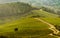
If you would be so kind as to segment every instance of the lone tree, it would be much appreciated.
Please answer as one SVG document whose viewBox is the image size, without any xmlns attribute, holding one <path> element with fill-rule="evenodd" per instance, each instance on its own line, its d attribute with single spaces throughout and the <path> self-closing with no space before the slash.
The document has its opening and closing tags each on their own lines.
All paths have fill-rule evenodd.
<svg viewBox="0 0 60 38">
<path fill-rule="evenodd" d="M 18 28 L 15 28 L 14 31 L 18 31 Z"/>
</svg>

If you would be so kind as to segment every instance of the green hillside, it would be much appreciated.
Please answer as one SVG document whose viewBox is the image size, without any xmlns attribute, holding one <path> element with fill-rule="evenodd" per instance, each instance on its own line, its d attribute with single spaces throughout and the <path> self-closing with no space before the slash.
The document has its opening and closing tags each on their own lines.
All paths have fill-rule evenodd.
<svg viewBox="0 0 60 38">
<path fill-rule="evenodd" d="M 39 18 L 53 25 L 59 30 L 60 30 L 60 21 L 59 23 L 60 19 L 59 15 L 51 13 L 44 11 L 41 9 L 39 10 L 35 10 L 31 12 L 37 13 L 37 15 L 35 13 L 36 17 L 38 14 L 40 16 L 36 18 Z"/>
<path fill-rule="evenodd" d="M 43 19 L 43 20 L 48 22 L 52 24 L 58 24 L 59 22 L 60 17 L 59 19 L 58 16 L 59 15 L 49 13 L 49 12 L 44 11 L 41 9 L 36 8 L 31 6 L 31 5 L 23 3 L 17 2 L 13 3 L 1 4 L 0 7 L 0 19 L 1 17 L 0 22 L 1 22 L 0 25 L 0 38 L 57 38 L 57 36 L 55 35 L 49 35 L 54 32 L 48 28 L 51 28 L 46 24 L 38 20 L 34 19 L 35 18 Z M 2 21 L 3 21 L 3 22 L 2 23 Z M 7 23 L 7 21 L 8 21 L 8 22 Z"/>
<path fill-rule="evenodd" d="M 46 18 L 48 14 L 49 14 L 49 16 L 52 14 L 47 13 L 47 12 L 40 10 L 42 11 L 38 10 L 34 10 L 30 12 L 32 12 L 32 14 L 28 14 L 27 16 L 23 18 L 19 18 L 19 20 L 14 20 L 11 22 L 6 23 L 0 26 L 1 31 L 0 29 L 0 35 L 3 35 L 4 37 L 13 38 L 31 38 L 29 37 L 34 38 L 49 38 L 47 37 L 52 38 L 57 38 L 56 36 L 52 36 L 48 34 L 53 33 L 52 31 L 48 29 L 49 27 L 49 26 L 31 17 L 34 16 L 38 15 L 41 14 L 39 15 L 44 14 L 46 17 L 44 17 L 45 18 Z M 58 16 L 53 14 L 52 15 L 52 17 L 56 16 L 57 18 Z M 13 30 L 16 28 L 18 28 L 18 31 Z M 42 19 L 43 17 L 42 17 L 43 16 L 38 17 Z M 43 12 L 43 13 L 42 14 L 42 12 Z M 46 13 L 46 14 L 45 15 L 45 13 Z M 51 17 L 50 16 L 50 18 L 51 18 Z"/>
<path fill-rule="evenodd" d="M 35 10 L 31 12 L 37 13 L 37 15 L 41 16 L 38 18 L 40 18 L 47 21 L 48 22 L 54 24 L 58 24 L 59 23 L 60 24 L 59 20 L 60 21 L 59 15 L 54 14 L 44 11 L 41 9 L 39 10 Z"/>
<path fill-rule="evenodd" d="M 27 17 L 25 18 L 23 18 L 20 20 L 13 21 L 5 24 L 1 26 L 0 27 L 1 31 L 0 29 L 0 35 L 4 35 L 3 36 L 11 38 L 11 37 L 14 38 L 21 38 L 19 37 L 24 38 L 31 38 L 29 37 L 34 38 L 32 37 L 37 38 L 45 38 L 49 37 L 50 38 L 51 37 L 55 38 L 57 37 L 53 36 L 48 35 L 53 32 L 47 28 L 49 28 L 49 26 L 33 18 Z M 13 30 L 16 28 L 18 28 L 18 31 Z"/>
</svg>

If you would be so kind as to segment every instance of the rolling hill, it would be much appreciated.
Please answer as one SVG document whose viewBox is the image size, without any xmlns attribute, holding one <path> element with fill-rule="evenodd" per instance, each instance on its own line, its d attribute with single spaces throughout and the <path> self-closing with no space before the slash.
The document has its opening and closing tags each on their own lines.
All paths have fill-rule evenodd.
<svg viewBox="0 0 60 38">
<path fill-rule="evenodd" d="M 59 15 L 48 13 L 50 12 L 43 11 L 43 10 L 39 8 L 39 9 L 31 6 L 31 5 L 23 3 L 17 2 L 13 2 L 15 3 L 11 3 L 1 4 L 0 7 L 0 16 L 1 20 L 0 21 L 2 24 L 0 24 L 0 38 L 56 38 L 59 36 L 53 35 L 49 35 L 54 32 L 48 28 L 50 27 L 46 24 L 41 22 L 41 21 L 35 19 L 33 18 L 38 18 L 43 19 L 43 20 L 48 22 L 52 24 L 58 24 L 59 22 L 59 20 L 57 19 L 60 19 L 60 18 L 58 18 L 58 16 Z M 17 28 L 17 30 L 14 29 Z M 4 22 L 5 20 L 5 24 Z M 7 20 L 8 22 L 6 22 Z M 9 20 L 10 20 L 11 21 L 9 21 Z M 2 23 L 2 21 L 3 21 L 3 22 Z M 57 22 L 56 23 L 56 21 L 57 21 Z"/>
</svg>

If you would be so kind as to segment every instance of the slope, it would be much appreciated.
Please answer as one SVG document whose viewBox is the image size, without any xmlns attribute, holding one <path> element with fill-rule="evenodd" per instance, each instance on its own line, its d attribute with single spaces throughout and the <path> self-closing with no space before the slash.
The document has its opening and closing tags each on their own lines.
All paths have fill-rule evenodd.
<svg viewBox="0 0 60 38">
<path fill-rule="evenodd" d="M 50 12 L 46 12 L 40 9 L 41 10 L 35 10 L 31 12 L 37 13 L 37 15 L 41 16 L 38 18 L 40 18 L 50 23 L 56 25 L 54 24 L 58 24 L 59 26 L 60 22 L 59 23 L 60 20 L 59 15 L 48 13 Z"/>
<path fill-rule="evenodd" d="M 47 24 L 45 24 L 37 20 L 35 20 L 33 17 L 37 16 L 37 17 L 45 20 L 44 18 L 58 18 L 58 15 L 55 15 L 55 14 L 51 14 L 42 10 L 32 10 L 32 8 L 29 7 L 26 8 L 26 7 L 24 6 L 25 4 L 22 4 L 22 5 L 18 2 L 18 5 L 15 6 L 21 5 L 21 7 L 19 6 L 18 8 L 16 7 L 15 8 L 13 7 L 16 3 L 13 3 L 12 8 L 14 8 L 14 10 L 17 9 L 17 11 L 19 10 L 19 11 L 21 10 L 22 12 L 20 12 L 18 13 L 19 19 L 13 20 L 9 22 L 4 23 L 3 25 L 0 25 L 0 36 L 3 36 L 3 37 L 8 37 L 8 38 L 48 38 L 49 37 L 49 38 L 58 38 L 56 36 L 52 36 L 48 34 L 53 33 L 50 29 L 48 29 L 50 27 Z M 12 12 L 11 13 L 13 15 L 9 16 L 10 14 L 9 14 L 10 13 L 10 8 L 9 11 L 6 13 L 9 16 L 9 19 L 10 17 L 13 16 L 12 18 L 14 17 L 16 18 L 15 16 L 17 15 L 14 15 L 14 14 L 17 14 L 17 12 L 16 11 L 13 11 L 13 13 Z M 11 7 L 11 5 L 12 3 L 10 3 L 10 4 L 6 5 L 6 7 L 4 7 L 4 8 L 8 8 L 9 6 Z M 20 15 L 23 15 L 24 17 L 20 18 Z M 18 28 L 18 30 L 17 31 L 15 31 L 15 28 Z M 5 5 L 0 6 L 3 8 L 3 6 L 5 6 Z M 0 12 L 4 14 L 5 12 Z M 5 9 L 2 9 L 6 11 L 8 9 L 5 10 Z M 19 10 L 19 7 L 20 7 L 20 10 Z M 27 9 L 26 11 L 25 9 Z M 28 11 L 29 9 L 30 11 Z M 29 6 L 29 5 L 28 5 Z M 31 9 L 31 10 L 30 10 Z M 11 10 L 12 11 L 12 10 Z M 31 10 L 32 10 L 32 11 Z M 27 12 L 28 11 L 28 12 Z M 16 13 L 15 12 L 16 12 Z M 25 16 L 26 15 L 26 16 Z M 49 21 L 48 21 L 49 22 Z"/>
<path fill-rule="evenodd" d="M 11 37 L 17 38 L 15 37 L 20 38 L 20 37 L 25 38 L 26 37 L 27 38 L 29 37 L 34 38 L 32 37 L 36 38 L 37 36 L 37 38 L 41 37 L 39 38 L 44 37 L 45 38 L 49 36 L 51 37 L 55 37 L 53 36 L 48 35 L 53 32 L 47 28 L 49 28 L 49 26 L 39 21 L 34 19 L 35 18 L 25 17 L 27 18 L 22 18 L 22 19 L 11 22 L 5 24 L 0 26 L 1 31 L 0 29 L 0 35 L 6 36 L 10 38 Z M 18 28 L 18 31 L 13 30 L 16 28 Z"/>
<path fill-rule="evenodd" d="M 0 24 L 5 24 L 3 23 L 9 22 L 13 20 L 15 20 L 23 16 L 24 16 L 28 13 L 34 8 L 30 6 L 32 5 L 30 5 L 26 3 L 16 2 L 14 2 L 12 3 L 0 4 Z"/>
<path fill-rule="evenodd" d="M 49 26 L 47 24 L 45 24 L 39 21 L 39 20 L 36 20 L 36 19 L 32 18 L 32 16 L 40 15 L 40 17 L 38 17 L 42 19 L 43 17 L 40 14 L 43 14 L 46 13 L 45 16 L 47 17 L 47 15 L 46 14 L 50 14 L 42 11 L 42 10 L 40 11 L 40 10 L 33 10 L 31 11 L 32 13 L 30 13 L 27 16 L 23 18 L 21 18 L 17 20 L 13 20 L 14 21 L 9 22 L 2 25 L 0 27 L 1 30 L 0 30 L 0 35 L 6 36 L 4 36 L 9 38 L 48 38 L 49 37 L 49 38 L 58 38 L 56 36 L 52 36 L 48 34 L 53 33 L 51 30 L 49 30 Z M 16 31 L 13 29 L 18 28 L 18 31 Z M 52 18 L 54 16 L 54 14 L 52 14 Z M 57 15 L 55 15 L 57 17 Z M 42 13 L 43 12 L 43 13 Z M 50 16 L 50 15 L 49 16 Z"/>
</svg>

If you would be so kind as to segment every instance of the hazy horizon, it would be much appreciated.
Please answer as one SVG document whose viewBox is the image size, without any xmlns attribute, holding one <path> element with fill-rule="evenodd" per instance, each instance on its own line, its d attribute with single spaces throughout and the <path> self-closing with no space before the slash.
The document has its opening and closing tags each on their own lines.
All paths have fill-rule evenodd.
<svg viewBox="0 0 60 38">
<path fill-rule="evenodd" d="M 0 0 L 0 4 L 8 3 L 15 2 L 23 2 L 28 3 L 34 6 L 40 6 L 38 7 L 43 6 L 50 6 L 55 8 L 59 8 L 60 6 L 60 0 Z"/>
</svg>

